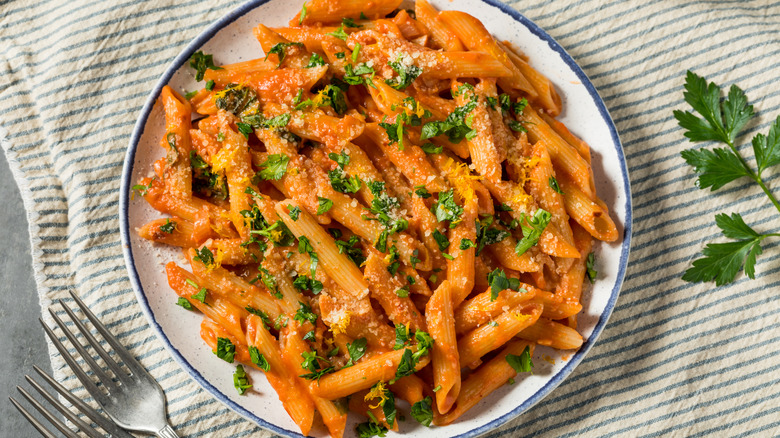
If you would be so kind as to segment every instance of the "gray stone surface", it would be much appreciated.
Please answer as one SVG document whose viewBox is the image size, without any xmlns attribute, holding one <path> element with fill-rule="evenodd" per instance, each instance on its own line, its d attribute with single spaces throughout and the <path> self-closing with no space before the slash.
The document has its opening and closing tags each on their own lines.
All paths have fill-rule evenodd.
<svg viewBox="0 0 780 438">
<path fill-rule="evenodd" d="M 37 321 L 41 311 L 32 272 L 29 237 L 26 216 L 21 197 L 4 155 L 0 152 L 0 201 L 3 205 L 0 209 L 0 279 L 0 351 L 0 437 L 16 438 L 21 437 L 34 437 L 38 434 L 16 410 L 7 398 L 11 396 L 22 401 L 22 397 L 15 389 L 17 385 L 25 387 L 29 391 L 33 391 L 24 380 L 24 374 L 34 374 L 33 363 L 51 373 L 51 369 L 43 331 Z M 32 409 L 24 400 L 24 405 Z"/>
</svg>

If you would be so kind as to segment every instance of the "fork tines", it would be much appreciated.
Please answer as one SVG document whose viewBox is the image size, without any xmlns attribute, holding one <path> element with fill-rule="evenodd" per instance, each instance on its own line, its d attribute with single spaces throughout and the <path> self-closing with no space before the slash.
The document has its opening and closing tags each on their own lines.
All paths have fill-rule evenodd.
<svg viewBox="0 0 780 438">
<path fill-rule="evenodd" d="M 132 438 L 132 436 L 101 415 L 76 397 L 49 375 L 38 367 L 34 366 L 35 371 L 53 388 L 79 411 L 92 421 L 114 437 L 125 438 Z M 40 384 L 27 374 L 25 378 L 38 393 L 81 431 L 91 438 L 104 438 L 103 434 L 97 431 L 62 404 Z M 17 389 L 22 395 L 47 421 L 68 438 L 79 438 L 79 436 L 71 430 L 54 414 L 25 390 L 17 385 Z M 10 396 L 10 401 L 31 424 L 45 437 L 56 438 L 46 427 L 16 400 Z"/>
</svg>

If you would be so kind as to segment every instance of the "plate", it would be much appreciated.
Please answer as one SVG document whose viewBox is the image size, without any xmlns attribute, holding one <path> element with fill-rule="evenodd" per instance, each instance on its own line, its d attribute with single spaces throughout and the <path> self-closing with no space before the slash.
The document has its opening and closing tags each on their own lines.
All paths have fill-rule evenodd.
<svg viewBox="0 0 780 438">
<path fill-rule="evenodd" d="M 232 372 L 234 368 L 215 356 L 197 335 L 202 317 L 198 312 L 185 312 L 175 304 L 177 295 L 168 287 L 163 265 L 172 259 L 187 267 L 178 249 L 156 246 L 138 237 L 134 230 L 160 214 L 139 198 L 130 200 L 131 188 L 139 179 L 152 173 L 152 163 L 163 154 L 158 142 L 165 131 L 162 109 L 156 102 L 162 87 L 167 83 L 180 92 L 199 88 L 187 60 L 197 50 L 213 54 L 218 65 L 261 57 L 261 48 L 253 36 L 252 27 L 261 22 L 269 27 L 284 26 L 300 10 L 302 2 L 285 0 L 253 0 L 239 7 L 213 24 L 193 41 L 176 57 L 155 86 L 140 114 L 132 135 L 124 164 L 120 205 L 121 234 L 126 265 L 138 300 L 149 322 L 171 354 L 191 377 L 216 398 L 252 422 L 283 436 L 302 436 L 261 373 L 249 370 L 256 390 L 240 397 L 233 387 Z M 448 9 L 465 11 L 479 18 L 498 39 L 508 41 L 530 57 L 530 63 L 554 83 L 562 98 L 564 111 L 559 119 L 574 133 L 591 145 L 597 191 L 609 207 L 622 237 L 614 244 L 596 243 L 599 280 L 582 295 L 583 310 L 579 317 L 579 328 L 586 341 L 578 352 L 565 354 L 543 347 L 536 349 L 534 374 L 517 378 L 514 385 L 504 385 L 450 426 L 426 429 L 412 421 L 401 422 L 401 433 L 407 437 L 473 437 L 494 429 L 527 410 L 558 386 L 584 358 L 603 329 L 616 302 L 627 264 L 631 231 L 631 195 L 625 159 L 617 132 L 603 102 L 588 78 L 561 46 L 536 25 L 516 11 L 493 0 L 432 0 L 431 4 L 440 10 Z M 326 431 L 314 429 L 315 436 L 326 436 Z M 350 415 L 351 422 L 359 416 Z"/>
</svg>

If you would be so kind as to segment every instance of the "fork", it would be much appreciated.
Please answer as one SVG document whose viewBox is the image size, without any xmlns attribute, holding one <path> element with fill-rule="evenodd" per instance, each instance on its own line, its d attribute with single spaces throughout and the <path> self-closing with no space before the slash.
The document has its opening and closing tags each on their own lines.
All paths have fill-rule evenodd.
<svg viewBox="0 0 780 438">
<path fill-rule="evenodd" d="M 124 370 L 97 341 L 79 318 L 60 299 L 59 303 L 68 315 L 88 344 L 103 360 L 115 377 L 111 377 L 95 360 L 52 308 L 48 309 L 50 314 L 99 382 L 98 386 L 77 363 L 75 359 L 51 329 L 41 319 L 40 321 L 46 333 L 87 391 L 110 418 L 119 426 L 127 430 L 155 435 L 161 438 L 179 438 L 167 420 L 165 396 L 160 386 L 142 366 L 117 340 L 77 296 L 70 290 L 70 295 L 82 312 L 93 325 L 130 372 Z"/>
<path fill-rule="evenodd" d="M 111 421 L 100 415 L 93 409 L 77 398 L 64 387 L 37 366 L 32 366 L 35 370 L 48 384 L 73 405 L 76 409 L 114 437 L 119 438 L 134 438 Z M 25 374 L 25 379 L 52 405 L 81 431 L 91 438 L 103 438 L 103 435 L 82 420 L 67 408 L 30 376 Z M 68 438 L 79 438 L 77 434 L 68 428 L 65 424 L 21 387 L 17 386 L 17 389 L 32 406 L 37 410 L 53 425 Z M 9 397 L 10 401 L 22 414 L 45 438 L 56 438 L 48 429 L 19 403 L 13 397 Z"/>
</svg>

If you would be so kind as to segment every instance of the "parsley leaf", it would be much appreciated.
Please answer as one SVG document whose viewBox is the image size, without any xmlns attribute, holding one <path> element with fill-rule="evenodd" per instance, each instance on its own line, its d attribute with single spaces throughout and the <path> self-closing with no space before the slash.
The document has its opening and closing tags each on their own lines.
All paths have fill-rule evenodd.
<svg viewBox="0 0 780 438">
<path fill-rule="evenodd" d="M 398 350 L 409 344 L 410 340 L 410 332 L 409 327 L 402 323 L 400 323 L 395 327 L 396 337 L 395 343 L 393 349 Z"/>
<path fill-rule="evenodd" d="M 238 116 L 252 107 L 257 103 L 257 94 L 250 88 L 243 85 L 231 85 L 216 95 L 215 104 L 218 108 L 226 111 Z"/>
<path fill-rule="evenodd" d="M 299 301 L 300 306 L 295 315 L 294 320 L 300 322 L 298 323 L 303 324 L 307 321 L 315 325 L 318 318 L 317 314 L 313 312 L 311 307 L 304 303 Z"/>
<path fill-rule="evenodd" d="M 288 208 L 288 213 L 290 217 L 293 221 L 297 221 L 299 219 L 301 211 L 300 207 L 296 206 L 294 206 Z"/>
<path fill-rule="evenodd" d="M 332 160 L 336 162 L 341 169 L 345 169 L 345 167 L 349 164 L 350 160 L 350 156 L 342 150 L 339 154 L 333 153 L 334 152 L 328 153 L 328 157 Z"/>
<path fill-rule="evenodd" d="M 449 247 L 450 243 L 446 235 L 442 234 L 437 228 L 432 234 L 434 239 L 439 247 L 440 251 L 445 251 Z"/>
<path fill-rule="evenodd" d="M 176 304 L 182 307 L 187 310 L 192 310 L 192 306 L 191 304 L 187 299 L 183 297 L 179 297 Z"/>
<path fill-rule="evenodd" d="M 347 343 L 347 347 L 348 353 L 350 358 L 345 367 L 349 367 L 354 365 L 365 353 L 367 349 L 367 342 L 366 338 L 358 338 L 352 343 Z"/>
<path fill-rule="evenodd" d="M 780 116 L 778 116 L 772 125 L 767 137 L 759 132 L 752 140 L 753 149 L 755 154 L 758 170 L 758 175 L 761 175 L 766 168 L 780 164 Z"/>
<path fill-rule="evenodd" d="M 757 256 L 763 253 L 760 243 L 768 235 L 763 235 L 756 232 L 745 223 L 740 214 L 734 213 L 730 216 L 724 213 L 716 215 L 716 224 L 721 229 L 724 236 L 735 240 L 734 242 L 722 243 L 713 243 L 707 244 L 703 251 L 704 257 L 694 261 L 691 268 L 686 271 L 681 279 L 692 282 L 699 282 L 714 281 L 719 286 L 732 282 L 744 264 L 744 272 L 750 279 L 755 279 L 755 264 Z"/>
<path fill-rule="evenodd" d="M 332 208 L 334 204 L 333 201 L 327 198 L 319 197 L 320 196 L 317 197 L 318 201 L 318 207 L 316 213 L 316 214 L 321 215 L 326 213 Z"/>
<path fill-rule="evenodd" d="M 360 438 L 371 438 L 376 436 L 381 437 L 385 437 L 387 433 L 388 429 L 373 419 L 373 420 L 367 422 L 361 423 L 356 426 L 356 431 L 359 437 Z"/>
<path fill-rule="evenodd" d="M 302 9 L 300 15 L 299 21 L 299 25 L 302 25 L 304 20 L 307 13 L 307 7 L 306 3 L 308 2 L 304 2 L 302 6 Z"/>
<path fill-rule="evenodd" d="M 481 220 L 476 220 L 477 241 L 478 245 L 476 255 L 479 255 L 486 246 L 498 243 L 510 236 L 510 233 L 504 230 L 491 226 L 494 221 L 494 216 L 489 216 Z"/>
<path fill-rule="evenodd" d="M 505 357 L 505 359 L 514 370 L 519 373 L 522 372 L 532 372 L 532 368 L 534 367 L 530 352 L 530 347 L 526 346 L 522 353 L 518 356 L 519 355 L 507 354 Z"/>
<path fill-rule="evenodd" d="M 170 221 L 170 219 L 166 219 L 166 223 L 160 226 L 159 229 L 164 232 L 170 234 L 172 234 L 176 228 L 177 227 L 177 223 L 173 221 Z"/>
<path fill-rule="evenodd" d="M 426 396 L 424 399 L 417 402 L 412 405 L 411 410 L 411 414 L 414 419 L 421 424 L 429 428 L 433 420 L 432 403 L 432 399 L 430 396 Z"/>
<path fill-rule="evenodd" d="M 205 72 L 207 69 L 216 70 L 221 70 L 222 68 L 214 65 L 213 60 L 213 55 L 205 55 L 202 51 L 198 51 L 193 54 L 190 59 L 190 66 L 196 70 L 196 81 L 202 81 L 204 77 Z"/>
<path fill-rule="evenodd" d="M 233 363 L 236 349 L 234 344 L 227 338 L 217 337 L 217 348 L 215 352 L 214 352 L 219 358 L 224 360 L 229 363 Z"/>
<path fill-rule="evenodd" d="M 313 53 L 308 62 L 304 67 L 305 68 L 311 68 L 319 66 L 322 66 L 326 64 L 324 60 L 320 55 L 315 52 L 316 53 Z"/>
<path fill-rule="evenodd" d="M 422 69 L 412 64 L 411 65 L 407 65 L 402 62 L 402 57 L 399 55 L 396 61 L 391 61 L 387 63 L 398 75 L 397 77 L 390 79 L 386 79 L 384 83 L 397 90 L 404 90 L 422 73 Z"/>
<path fill-rule="evenodd" d="M 332 188 L 337 191 L 343 193 L 356 193 L 360 188 L 362 184 L 361 180 L 357 175 L 350 177 L 346 176 L 345 172 L 339 167 L 338 167 L 328 172 L 328 175 Z"/>
<path fill-rule="evenodd" d="M 552 217 L 552 214 L 543 209 L 539 208 L 536 211 L 533 216 L 529 218 L 524 215 L 520 225 L 523 233 L 523 237 L 517 244 L 515 248 L 516 255 L 521 255 L 533 246 L 537 244 L 543 231 L 549 223 Z"/>
<path fill-rule="evenodd" d="M 346 18 L 342 18 L 342 24 L 344 27 L 353 28 L 362 28 L 363 26 L 358 24 L 353 20 L 355 19 L 344 17 Z"/>
<path fill-rule="evenodd" d="M 450 227 L 454 228 L 460 220 L 460 216 L 464 213 L 464 209 L 455 202 L 454 197 L 454 189 L 450 189 L 439 193 L 438 201 L 433 206 L 434 213 L 438 222 L 450 221 Z"/>
<path fill-rule="evenodd" d="M 193 260 L 198 261 L 202 263 L 207 266 L 214 264 L 214 259 L 213 254 L 209 248 L 204 246 L 200 249 L 196 249 L 196 254 L 193 258 Z"/>
<path fill-rule="evenodd" d="M 697 186 L 702 189 L 710 187 L 712 191 L 716 190 L 728 183 L 742 177 L 750 177 L 749 173 L 743 165 L 739 156 L 730 149 L 720 148 L 716 148 L 711 151 L 706 149 L 692 150 L 685 150 L 681 152 L 682 156 L 698 175 Z"/>
<path fill-rule="evenodd" d="M 260 368 L 267 372 L 270 370 L 270 365 L 267 360 L 262 353 L 260 353 L 258 349 L 254 346 L 249 346 L 248 349 L 250 357 L 251 362 L 256 365 Z"/>
<path fill-rule="evenodd" d="M 203 303 L 204 304 L 206 304 L 206 301 L 205 301 L 207 293 L 207 289 L 204 287 L 199 290 L 196 294 L 191 295 L 190 299 L 191 298 L 197 300 Z"/>
<path fill-rule="evenodd" d="M 596 277 L 597 279 L 598 272 L 595 267 L 595 254 L 592 252 L 588 254 L 586 261 L 586 274 L 589 280 L 592 284 L 595 283 Z"/>
<path fill-rule="evenodd" d="M 341 24 L 337 30 L 333 32 L 329 33 L 326 34 L 332 36 L 333 36 L 342 40 L 346 41 L 348 35 L 344 30 L 344 24 Z"/>
<path fill-rule="evenodd" d="M 234 373 L 233 378 L 234 386 L 240 395 L 244 395 L 248 389 L 252 388 L 252 384 L 250 383 L 247 375 L 242 365 L 238 364 Z"/>
<path fill-rule="evenodd" d="M 476 98 L 474 98 L 464 105 L 455 109 L 444 121 L 432 121 L 425 124 L 422 129 L 420 139 L 425 140 L 440 135 L 446 135 L 451 143 L 458 143 L 471 133 L 474 132 L 467 122 L 466 116 L 476 108 L 477 102 Z"/>
<path fill-rule="evenodd" d="M 495 301 L 501 291 L 508 289 L 521 292 L 519 279 L 511 277 L 508 278 L 503 270 L 499 268 L 497 268 L 486 276 L 491 288 L 491 301 Z M 526 289 L 522 289 L 522 293 L 526 293 Z"/>
<path fill-rule="evenodd" d="M 467 250 L 471 248 L 473 248 L 477 246 L 474 242 L 469 239 L 461 239 L 459 247 L 460 250 Z"/>
<path fill-rule="evenodd" d="M 287 166 L 289 161 L 289 157 L 283 154 L 270 154 L 266 160 L 259 166 L 263 169 L 255 175 L 262 180 L 279 180 L 284 176 L 287 170 Z"/>
<path fill-rule="evenodd" d="M 286 56 L 286 52 L 288 48 L 297 46 L 298 47 L 304 47 L 303 43 L 297 42 L 281 42 L 274 45 L 269 51 L 266 55 L 265 59 L 266 61 L 271 54 L 276 54 L 278 57 L 278 63 L 277 67 L 282 64 Z"/>
<path fill-rule="evenodd" d="M 753 106 L 747 104 L 747 99 L 744 93 L 738 86 L 734 85 L 730 88 L 727 98 L 721 102 L 721 89 L 714 83 L 709 83 L 703 78 L 688 70 L 686 79 L 684 99 L 697 112 L 704 117 L 702 119 L 689 112 L 675 111 L 674 115 L 681 127 L 687 130 L 684 135 L 693 141 L 718 141 L 732 145 L 738 134 L 754 113 Z"/>
<path fill-rule="evenodd" d="M 429 142 L 422 145 L 421 148 L 426 154 L 438 154 L 443 152 L 443 147 L 441 146 L 437 146 L 434 144 Z"/>
<path fill-rule="evenodd" d="M 556 192 L 562 195 L 565 194 L 560 187 L 556 178 L 552 176 L 550 176 L 548 180 L 548 185 Z"/>
</svg>

